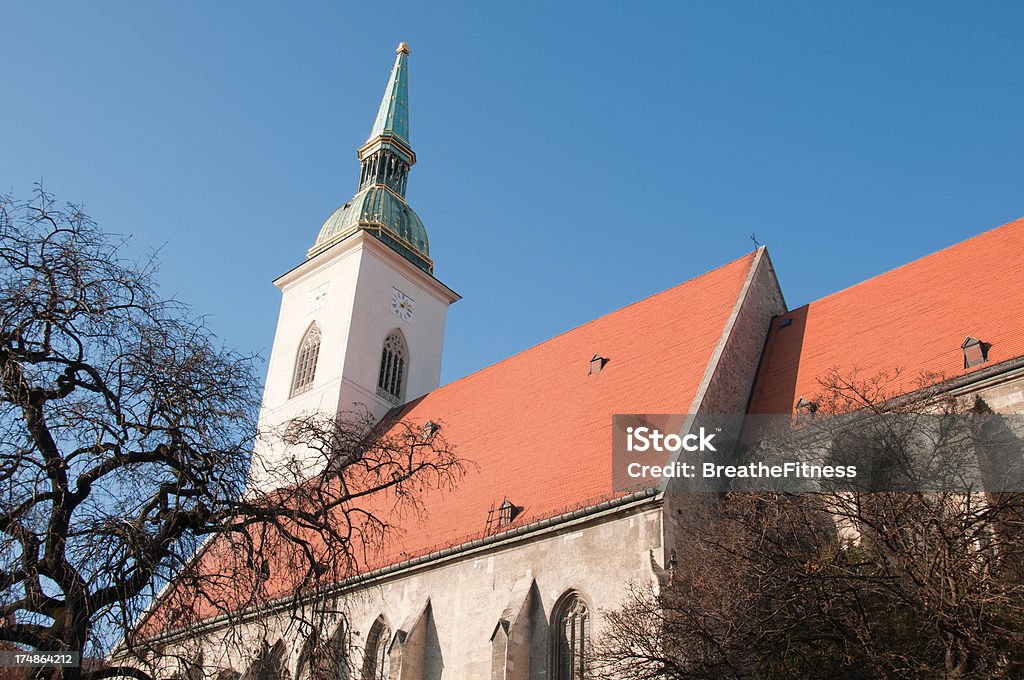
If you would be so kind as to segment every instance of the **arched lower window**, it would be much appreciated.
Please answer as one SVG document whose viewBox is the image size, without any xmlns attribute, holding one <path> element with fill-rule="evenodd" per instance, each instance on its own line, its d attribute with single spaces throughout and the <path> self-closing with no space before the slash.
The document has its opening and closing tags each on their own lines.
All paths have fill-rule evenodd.
<svg viewBox="0 0 1024 680">
<path fill-rule="evenodd" d="M 260 651 L 252 664 L 240 680 L 289 680 L 289 675 L 286 665 L 287 650 L 283 641 L 279 640 L 270 648 L 266 642 L 262 643 Z"/>
<path fill-rule="evenodd" d="M 203 680 L 204 676 L 204 663 L 202 651 L 199 651 L 190 663 L 187 665 L 185 675 L 185 680 Z"/>
<path fill-rule="evenodd" d="M 296 674 L 297 680 L 348 680 L 350 676 L 348 657 L 349 638 L 346 625 L 343 621 L 329 640 L 324 641 L 315 629 L 307 640 L 299 660 Z"/>
<path fill-rule="evenodd" d="M 385 340 L 382 350 L 378 380 L 377 393 L 392 403 L 398 404 L 402 402 L 405 378 L 408 367 L 408 351 L 403 337 L 400 331 L 396 330 L 390 333 Z"/>
<path fill-rule="evenodd" d="M 360 680 L 387 680 L 388 662 L 388 648 L 391 636 L 391 630 L 380 616 L 374 623 L 366 639 L 361 676 Z"/>
<path fill-rule="evenodd" d="M 199 651 L 195 657 L 190 661 L 182 664 L 180 668 L 171 675 L 171 680 L 203 680 L 204 675 L 202 651 Z"/>
<path fill-rule="evenodd" d="M 552 669 L 551 680 L 582 680 L 587 677 L 587 657 L 589 653 L 589 636 L 590 624 L 588 607 L 582 598 L 576 593 L 568 593 L 561 598 L 554 608 L 552 620 Z"/>
<path fill-rule="evenodd" d="M 295 396 L 304 392 L 312 387 L 315 375 L 317 360 L 319 352 L 321 335 L 318 326 L 314 323 L 309 327 L 300 344 L 296 359 L 291 390 L 291 396 Z"/>
</svg>

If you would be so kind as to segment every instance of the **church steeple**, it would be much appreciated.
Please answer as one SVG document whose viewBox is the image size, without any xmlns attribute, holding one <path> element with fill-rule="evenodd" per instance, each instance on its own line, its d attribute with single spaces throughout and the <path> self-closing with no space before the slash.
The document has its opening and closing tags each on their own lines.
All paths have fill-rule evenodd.
<svg viewBox="0 0 1024 680">
<path fill-rule="evenodd" d="M 402 41 L 396 50 L 396 59 L 368 140 L 358 151 L 361 166 L 359 191 L 374 184 L 384 185 L 404 197 L 409 170 L 416 160 L 409 141 L 408 63 L 409 45 Z"/>
<path fill-rule="evenodd" d="M 428 237 L 422 221 L 405 201 L 409 169 L 417 161 L 409 140 L 408 66 L 409 46 L 403 42 L 396 49 L 396 58 L 369 139 L 358 150 L 360 173 L 357 194 L 333 213 L 323 224 L 307 257 L 312 258 L 359 231 L 368 231 L 425 272 L 433 274 L 433 263 L 430 259 Z"/>
<path fill-rule="evenodd" d="M 397 405 L 414 400 L 439 386 L 446 311 L 459 296 L 433 276 L 427 232 L 420 218 L 404 199 L 405 181 L 415 157 L 409 143 L 408 92 L 408 46 L 401 43 L 370 137 L 358 152 L 361 171 L 359 190 L 324 221 L 305 261 L 274 281 L 282 291 L 282 303 L 260 415 L 261 431 L 284 430 L 288 422 L 313 412 L 347 414 L 366 411 L 379 419 Z M 315 450 L 268 437 L 257 440 L 252 459 L 250 488 L 272 491 L 297 471 L 311 477 L 322 471 L 326 462 Z"/>
</svg>

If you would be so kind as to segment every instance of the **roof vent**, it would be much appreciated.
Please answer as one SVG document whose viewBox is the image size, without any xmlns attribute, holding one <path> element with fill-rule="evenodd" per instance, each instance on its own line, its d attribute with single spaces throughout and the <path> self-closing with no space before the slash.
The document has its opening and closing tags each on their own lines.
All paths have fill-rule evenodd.
<svg viewBox="0 0 1024 680">
<path fill-rule="evenodd" d="M 432 441 L 436 434 L 441 429 L 441 425 L 431 420 L 429 420 L 423 425 L 422 432 L 423 439 L 428 442 Z"/>
<path fill-rule="evenodd" d="M 488 513 L 487 526 L 487 532 L 499 530 L 511 524 L 514 519 L 520 514 L 522 508 L 515 505 L 506 498 L 497 508 L 492 505 Z"/>
<path fill-rule="evenodd" d="M 603 357 L 595 353 L 589 363 L 590 366 L 588 375 L 593 375 L 600 372 L 610 360 L 609 358 Z"/>
<path fill-rule="evenodd" d="M 986 362 L 988 351 L 991 345 L 970 336 L 968 336 L 961 346 L 964 354 L 964 369 Z"/>
<path fill-rule="evenodd" d="M 795 407 L 796 420 L 797 424 L 804 423 L 813 418 L 819 407 L 818 402 L 807 400 L 802 396 L 797 399 Z"/>
</svg>

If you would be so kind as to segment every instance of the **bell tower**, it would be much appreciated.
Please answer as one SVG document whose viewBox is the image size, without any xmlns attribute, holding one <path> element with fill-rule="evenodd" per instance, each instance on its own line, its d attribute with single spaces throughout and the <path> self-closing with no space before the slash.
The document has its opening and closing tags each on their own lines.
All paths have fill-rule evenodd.
<svg viewBox="0 0 1024 680">
<path fill-rule="evenodd" d="M 426 228 L 405 199 L 409 171 L 417 160 L 409 142 L 408 45 L 401 42 L 369 139 L 358 150 L 360 169 L 356 194 L 330 215 L 320 229 L 305 261 L 274 281 L 283 294 L 260 415 L 261 435 L 254 452 L 248 485 L 264 492 L 294 481 L 295 469 L 310 477 L 322 471 L 323 457 L 301 445 L 285 446 L 276 435 L 293 419 L 305 414 L 367 411 L 378 419 L 391 410 L 438 387 L 447 307 L 461 297 L 435 277 Z"/>
</svg>

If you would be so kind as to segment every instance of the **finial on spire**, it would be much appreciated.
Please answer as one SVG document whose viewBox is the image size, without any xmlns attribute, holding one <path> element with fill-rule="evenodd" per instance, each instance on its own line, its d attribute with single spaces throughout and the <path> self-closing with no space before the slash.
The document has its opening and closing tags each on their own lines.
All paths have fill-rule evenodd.
<svg viewBox="0 0 1024 680">
<path fill-rule="evenodd" d="M 409 55 L 411 52 L 409 45 L 405 42 L 400 42 L 396 50 L 396 54 L 404 54 Z"/>
</svg>

